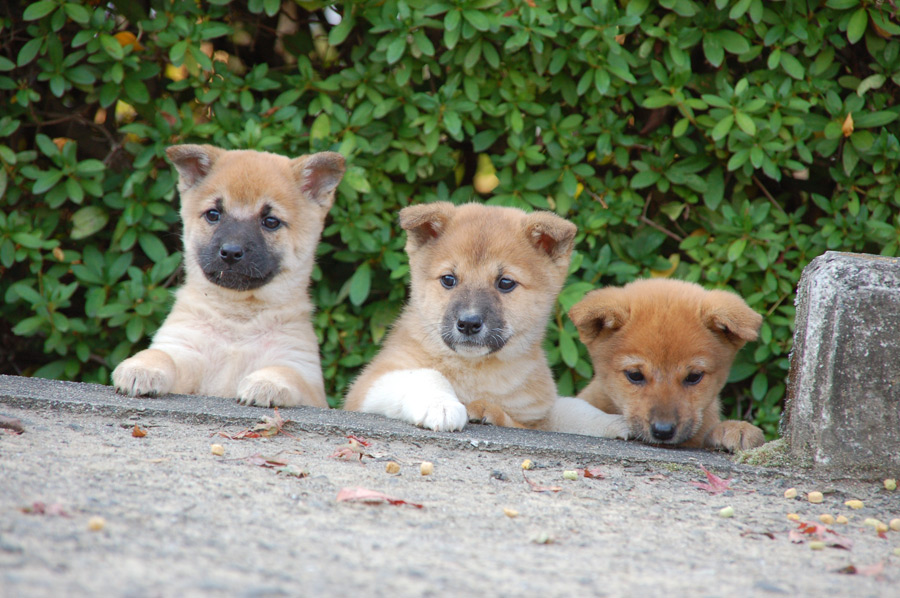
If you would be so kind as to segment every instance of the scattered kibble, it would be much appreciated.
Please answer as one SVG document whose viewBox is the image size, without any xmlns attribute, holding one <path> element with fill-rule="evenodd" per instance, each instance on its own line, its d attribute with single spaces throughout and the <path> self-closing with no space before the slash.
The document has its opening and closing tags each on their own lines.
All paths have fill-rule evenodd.
<svg viewBox="0 0 900 598">
<path fill-rule="evenodd" d="M 212 454 L 218 456 L 223 456 L 225 452 L 224 446 L 220 444 L 212 444 L 210 448 Z"/>
<path fill-rule="evenodd" d="M 99 531 L 104 528 L 106 523 L 104 518 L 99 516 L 93 516 L 88 521 L 88 529 L 91 531 Z"/>
<path fill-rule="evenodd" d="M 425 461 L 420 464 L 420 471 L 421 475 L 426 476 L 432 474 L 434 469 L 433 463 Z"/>
<path fill-rule="evenodd" d="M 824 549 L 826 545 L 824 541 L 812 541 L 808 543 L 811 550 L 822 550 Z"/>
<path fill-rule="evenodd" d="M 503 508 L 503 512 L 506 516 L 510 518 L 514 518 L 518 516 L 518 511 L 513 509 L 507 508 Z"/>
<path fill-rule="evenodd" d="M 534 468 L 534 466 L 533 462 L 529 459 L 525 459 L 522 463 L 521 465 L 521 469 L 526 470 L 530 470 Z"/>
<path fill-rule="evenodd" d="M 889 491 L 894 491 L 897 487 L 897 483 L 896 479 L 885 479 L 883 483 L 885 489 Z"/>
<path fill-rule="evenodd" d="M 563 473 L 563 478 L 569 480 L 576 480 L 578 479 L 578 475 L 577 471 L 573 470 L 565 470 Z"/>
<path fill-rule="evenodd" d="M 818 504 L 823 502 L 824 498 L 823 493 L 818 491 L 812 491 L 807 494 L 807 498 L 810 503 Z"/>
<path fill-rule="evenodd" d="M 551 544 L 554 542 L 554 538 L 547 532 L 539 532 L 531 537 L 531 542 L 537 544 Z"/>
<path fill-rule="evenodd" d="M 900 556 L 900 547 L 896 547 L 898 548 L 894 548 L 893 553 L 896 556 Z"/>
<path fill-rule="evenodd" d="M 735 512 L 733 507 L 729 506 L 722 508 L 719 512 L 719 516 L 723 518 L 729 518 L 733 517 Z"/>
<path fill-rule="evenodd" d="M 800 521 L 800 517 L 799 514 L 795 513 L 791 513 L 787 514 L 787 519 L 793 521 Z"/>
<path fill-rule="evenodd" d="M 896 531 L 900 531 L 900 518 L 895 518 L 890 521 L 889 526 L 891 530 Z"/>
<path fill-rule="evenodd" d="M 835 523 L 840 524 L 847 524 L 849 521 L 847 517 L 843 515 L 840 515 L 836 517 Z"/>
<path fill-rule="evenodd" d="M 860 500 L 852 499 L 854 500 L 847 500 L 844 504 L 848 507 L 852 509 L 856 510 L 860 509 L 864 507 L 864 503 Z"/>
<path fill-rule="evenodd" d="M 784 491 L 784 498 L 788 499 L 792 499 L 798 496 L 798 491 L 794 488 L 790 488 Z"/>
<path fill-rule="evenodd" d="M 831 525 L 835 522 L 835 518 L 830 514 L 825 513 L 827 514 L 820 514 L 819 519 L 823 524 L 827 525 Z"/>
<path fill-rule="evenodd" d="M 400 471 L 400 465 L 394 461 L 390 461 L 386 463 L 385 469 L 386 473 L 391 474 L 398 474 Z"/>
<path fill-rule="evenodd" d="M 881 533 L 885 532 L 889 529 L 887 524 L 877 519 L 873 518 L 866 518 L 862 524 L 874 528 L 876 532 Z"/>
</svg>

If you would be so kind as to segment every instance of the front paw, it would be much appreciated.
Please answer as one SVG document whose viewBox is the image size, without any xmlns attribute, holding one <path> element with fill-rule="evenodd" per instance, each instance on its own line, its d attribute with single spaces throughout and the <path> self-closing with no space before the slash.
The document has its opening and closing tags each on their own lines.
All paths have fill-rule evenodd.
<svg viewBox="0 0 900 598">
<path fill-rule="evenodd" d="M 297 390 L 279 380 L 274 376 L 266 376 L 257 372 L 253 372 L 244 378 L 238 386 L 237 395 L 238 403 L 249 406 L 272 407 L 286 407 L 300 405 L 301 401 Z"/>
<path fill-rule="evenodd" d="M 135 356 L 124 361 L 116 367 L 112 375 L 112 380 L 117 392 L 131 397 L 146 396 L 153 397 L 166 394 L 170 391 L 174 384 L 174 377 L 167 367 L 145 363 L 139 357 Z"/>
<path fill-rule="evenodd" d="M 503 409 L 484 400 L 477 400 L 466 405 L 468 421 L 484 424 L 506 427 L 522 428 L 523 426 L 513 418 L 508 415 Z"/>
<path fill-rule="evenodd" d="M 438 397 L 429 403 L 416 419 L 415 423 L 421 427 L 437 431 L 458 431 L 463 429 L 468 420 L 466 407 L 454 397 Z"/>
<path fill-rule="evenodd" d="M 630 438 L 630 428 L 625 417 L 617 414 L 606 414 L 602 425 L 605 426 L 604 433 L 599 435 L 606 438 L 616 438 L 626 440 Z"/>
<path fill-rule="evenodd" d="M 723 449 L 732 452 L 739 450 L 748 450 L 762 445 L 765 441 L 763 433 L 759 428 L 745 421 L 738 421 L 731 420 L 720 422 L 708 435 L 705 444 L 707 448 Z"/>
</svg>

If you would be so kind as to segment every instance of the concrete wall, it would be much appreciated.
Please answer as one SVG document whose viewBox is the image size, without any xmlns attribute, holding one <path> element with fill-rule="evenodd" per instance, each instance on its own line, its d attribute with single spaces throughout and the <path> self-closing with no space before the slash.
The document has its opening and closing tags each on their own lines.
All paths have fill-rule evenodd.
<svg viewBox="0 0 900 598">
<path fill-rule="evenodd" d="M 792 456 L 819 469 L 838 474 L 899 475 L 900 471 L 900 259 L 858 254 L 828 252 L 811 262 L 803 272 L 798 290 L 796 324 L 782 431 L 789 444 Z"/>
</svg>

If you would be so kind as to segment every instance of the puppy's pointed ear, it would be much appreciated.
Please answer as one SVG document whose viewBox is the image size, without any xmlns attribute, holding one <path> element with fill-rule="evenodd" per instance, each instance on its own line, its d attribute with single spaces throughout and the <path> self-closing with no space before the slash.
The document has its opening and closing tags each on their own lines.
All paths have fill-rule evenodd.
<svg viewBox="0 0 900 598">
<path fill-rule="evenodd" d="M 299 157 L 291 161 L 291 168 L 304 196 L 318 205 L 329 209 L 334 201 L 335 191 L 345 173 L 345 159 L 341 154 L 334 152 L 321 152 Z"/>
<path fill-rule="evenodd" d="M 547 254 L 556 263 L 564 262 L 567 266 L 572 252 L 577 227 L 572 223 L 550 212 L 543 211 L 529 214 L 526 219 L 525 229 L 529 240 L 533 246 Z"/>
<path fill-rule="evenodd" d="M 742 298 L 731 292 L 719 290 L 708 291 L 705 297 L 701 309 L 701 317 L 705 325 L 715 333 L 723 335 L 728 342 L 734 345 L 739 349 L 748 341 L 756 340 L 762 321 L 762 316 L 750 308 Z"/>
<path fill-rule="evenodd" d="M 226 150 L 209 145 L 182 144 L 168 147 L 165 152 L 175 166 L 179 174 L 178 189 L 183 193 L 202 181 L 209 173 L 218 159 Z"/>
<path fill-rule="evenodd" d="M 400 211 L 399 218 L 400 226 L 409 233 L 406 247 L 407 251 L 413 250 L 439 237 L 444 231 L 453 214 L 455 207 L 451 202 L 435 202 L 433 203 L 409 206 Z"/>
<path fill-rule="evenodd" d="M 579 302 L 570 309 L 569 316 L 577 328 L 582 342 L 586 344 L 596 339 L 602 334 L 616 330 L 624 326 L 630 317 L 630 311 L 621 288 L 610 287 L 591 291 Z"/>
</svg>

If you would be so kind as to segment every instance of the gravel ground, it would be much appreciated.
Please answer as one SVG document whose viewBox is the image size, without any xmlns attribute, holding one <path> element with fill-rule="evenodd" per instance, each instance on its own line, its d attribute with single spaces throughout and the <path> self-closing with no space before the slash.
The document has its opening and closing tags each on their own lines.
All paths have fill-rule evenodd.
<svg viewBox="0 0 900 598">
<path fill-rule="evenodd" d="M 174 414 L 119 413 L 0 401 L 0 415 L 19 419 L 26 431 L 18 436 L 0 429 L 0 597 L 62 596 L 594 596 L 896 596 L 900 573 L 900 532 L 889 531 L 880 537 L 862 521 L 872 516 L 886 522 L 900 516 L 900 491 L 887 492 L 880 482 L 821 481 L 805 473 L 746 467 L 712 469 L 731 481 L 727 491 L 715 495 L 692 484 L 707 481 L 698 464 L 721 463 L 720 456 L 653 449 L 663 456 L 652 463 L 595 455 L 585 458 L 566 451 L 484 450 L 469 444 L 448 445 L 426 437 L 372 438 L 361 461 L 352 452 L 348 461 L 332 456 L 350 444 L 343 434 L 310 431 L 290 422 L 273 438 L 229 439 L 251 424 L 185 421 Z M 811 549 L 810 536 L 795 544 L 798 523 L 787 519 L 789 512 L 813 522 L 823 513 L 847 515 L 849 524 L 827 526 L 825 544 L 846 543 L 850 548 Z M 358 486 L 424 506 L 338 502 L 340 490 Z M 809 504 L 804 493 L 815 490 L 825 492 L 823 504 Z M 865 506 L 854 511 L 843 504 L 848 499 L 861 499 Z M 435 464 L 432 475 L 419 474 L 422 460 Z M 521 463 L 527 458 L 536 464 L 524 479 Z M 400 464 L 399 475 L 385 472 L 388 460 Z M 784 499 L 784 490 L 797 487 L 799 498 Z M 90 530 L 92 518 L 103 518 L 102 530 Z M 225 455 L 212 455 L 211 444 L 222 444 Z M 566 469 L 580 472 L 576 480 L 564 479 Z M 719 516 L 726 506 L 735 510 L 731 519 Z M 141 439 L 133 436 L 134 425 L 147 432 Z M 476 425 L 476 432 L 491 435 L 492 429 Z M 584 467 L 602 477 L 584 477 Z M 840 573 L 853 565 L 857 574 Z M 666 453 L 682 462 L 666 462 Z"/>
</svg>

